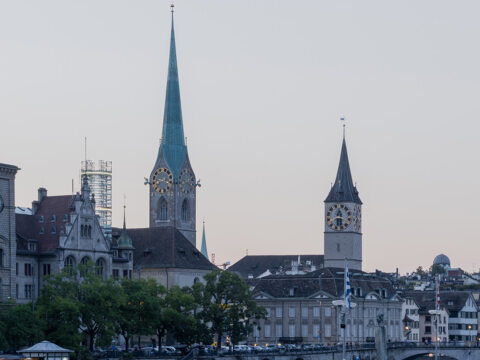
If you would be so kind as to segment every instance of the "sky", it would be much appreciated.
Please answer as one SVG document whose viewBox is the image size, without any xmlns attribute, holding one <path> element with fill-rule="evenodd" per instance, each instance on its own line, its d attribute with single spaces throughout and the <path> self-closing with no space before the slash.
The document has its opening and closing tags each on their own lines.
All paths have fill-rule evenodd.
<svg viewBox="0 0 480 360">
<path fill-rule="evenodd" d="M 410 272 L 420 265 L 428 268 L 437 254 L 446 253 L 453 266 L 476 272 L 480 267 L 479 214 L 479 141 L 480 29 L 478 1 L 288 1 L 193 1 L 175 1 L 175 31 L 185 134 L 192 167 L 203 185 L 197 192 L 197 243 L 200 248 L 202 223 L 205 219 L 208 253 L 215 253 L 217 263 L 234 262 L 247 254 L 323 254 L 324 200 L 336 175 L 342 139 L 341 114 L 346 117 L 346 137 L 352 173 L 363 202 L 363 269 Z M 80 163 L 84 156 L 84 137 L 88 137 L 87 158 L 113 161 L 113 226 L 121 226 L 123 201 L 126 197 L 128 227 L 148 227 L 148 190 L 143 181 L 153 168 L 161 135 L 170 36 L 170 2 L 161 0 L 14 0 L 0 0 L 0 162 L 17 165 L 16 205 L 29 206 L 42 185 L 53 195 L 71 194 L 72 179 L 78 192 Z"/>
</svg>

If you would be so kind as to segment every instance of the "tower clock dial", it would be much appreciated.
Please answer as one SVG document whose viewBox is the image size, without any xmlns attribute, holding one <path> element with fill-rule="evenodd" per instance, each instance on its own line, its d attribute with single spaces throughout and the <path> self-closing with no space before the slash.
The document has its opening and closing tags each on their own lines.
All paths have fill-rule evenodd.
<svg viewBox="0 0 480 360">
<path fill-rule="evenodd" d="M 192 192 L 195 186 L 195 180 L 194 176 L 191 171 L 187 169 L 183 169 L 180 174 L 179 179 L 179 183 L 181 191 L 185 194 Z"/>
<path fill-rule="evenodd" d="M 355 205 L 353 213 L 353 223 L 354 229 L 356 232 L 360 232 L 361 230 L 361 209 L 359 204 Z"/>
<path fill-rule="evenodd" d="M 173 176 L 170 170 L 166 168 L 160 168 L 156 169 L 152 177 L 152 183 L 151 181 L 152 186 L 156 192 L 161 193 L 165 193 L 169 191 L 173 183 Z"/>
<path fill-rule="evenodd" d="M 346 205 L 342 204 L 333 204 L 327 211 L 326 217 L 327 225 L 333 230 L 338 231 L 342 231 L 348 228 L 352 221 L 352 211 Z"/>
</svg>

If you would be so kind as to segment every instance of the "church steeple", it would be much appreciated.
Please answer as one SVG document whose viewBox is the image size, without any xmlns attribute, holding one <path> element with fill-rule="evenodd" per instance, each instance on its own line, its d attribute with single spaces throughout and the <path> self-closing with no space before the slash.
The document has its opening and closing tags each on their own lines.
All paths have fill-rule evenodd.
<svg viewBox="0 0 480 360">
<path fill-rule="evenodd" d="M 203 232 L 202 237 L 201 252 L 208 260 L 208 254 L 206 242 L 205 229 L 205 222 L 203 222 Z"/>
<path fill-rule="evenodd" d="M 187 150 L 185 142 L 183 124 L 178 73 L 174 27 L 173 7 L 172 10 L 170 49 L 168 73 L 165 102 L 162 136 L 157 162 L 162 158 L 162 154 L 175 177 L 177 177 L 185 161 Z"/>
<path fill-rule="evenodd" d="M 335 182 L 332 187 L 325 201 L 326 202 L 351 202 L 359 204 L 362 204 L 357 191 L 356 187 L 353 182 L 349 164 L 348 156 L 345 138 L 345 133 L 342 142 L 341 154 Z"/>
</svg>

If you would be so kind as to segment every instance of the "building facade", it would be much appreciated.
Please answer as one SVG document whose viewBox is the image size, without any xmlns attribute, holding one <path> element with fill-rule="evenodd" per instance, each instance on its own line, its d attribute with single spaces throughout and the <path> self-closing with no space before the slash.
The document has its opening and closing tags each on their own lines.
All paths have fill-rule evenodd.
<svg viewBox="0 0 480 360">
<path fill-rule="evenodd" d="M 335 181 L 325 201 L 325 222 L 324 245 L 324 267 L 335 267 L 339 268 L 344 267 L 345 260 L 348 261 L 349 269 L 362 270 L 362 224 L 361 219 L 362 204 L 356 187 L 353 182 L 349 164 L 345 138 L 343 139 L 339 164 Z"/>
</svg>

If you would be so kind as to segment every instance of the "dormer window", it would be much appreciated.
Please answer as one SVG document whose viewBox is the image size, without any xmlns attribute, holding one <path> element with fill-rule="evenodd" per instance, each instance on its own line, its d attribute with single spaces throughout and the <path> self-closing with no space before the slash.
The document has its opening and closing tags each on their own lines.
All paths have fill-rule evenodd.
<svg viewBox="0 0 480 360">
<path fill-rule="evenodd" d="M 56 222 L 56 216 L 57 215 L 53 214 L 50 219 L 50 222 Z"/>
<path fill-rule="evenodd" d="M 40 216 L 38 221 L 40 222 L 38 223 L 43 223 L 44 221 L 44 216 L 42 215 Z"/>
<path fill-rule="evenodd" d="M 28 250 L 31 251 L 36 251 L 36 244 L 34 243 L 30 243 L 32 242 L 28 243 Z"/>
</svg>

